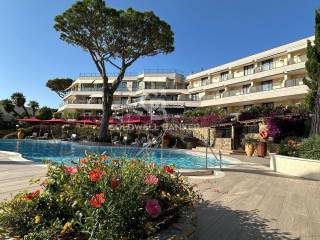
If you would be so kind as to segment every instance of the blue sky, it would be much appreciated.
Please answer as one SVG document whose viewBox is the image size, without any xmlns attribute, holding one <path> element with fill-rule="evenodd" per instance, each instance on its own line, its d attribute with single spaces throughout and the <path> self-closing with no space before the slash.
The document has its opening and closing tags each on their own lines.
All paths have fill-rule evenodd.
<svg viewBox="0 0 320 240">
<path fill-rule="evenodd" d="M 178 69 L 186 74 L 211 67 L 264 50 L 312 35 L 314 28 L 314 9 L 320 6 L 320 2 L 313 0 L 270 0 L 266 1 L 246 0 L 150 0 L 109 0 L 108 4 L 116 8 L 126 8 L 131 7 L 141 10 L 152 10 L 159 16 L 170 24 L 175 34 L 175 52 L 171 54 L 145 58 L 137 61 L 128 71 L 133 72 L 139 72 L 145 69 Z M 42 105 L 57 107 L 62 100 L 45 87 L 46 80 L 57 77 L 68 77 L 75 78 L 81 73 L 93 73 L 97 72 L 89 55 L 80 49 L 67 44 L 61 41 L 57 32 L 53 29 L 54 17 L 70 6 L 75 1 L 71 0 L 58 1 L 54 0 L 3 0 L 1 4 L 0 25 L 1 32 L 0 43 L 0 99 L 8 98 L 14 91 L 20 91 L 24 93 L 28 100 L 36 100 Z"/>
</svg>

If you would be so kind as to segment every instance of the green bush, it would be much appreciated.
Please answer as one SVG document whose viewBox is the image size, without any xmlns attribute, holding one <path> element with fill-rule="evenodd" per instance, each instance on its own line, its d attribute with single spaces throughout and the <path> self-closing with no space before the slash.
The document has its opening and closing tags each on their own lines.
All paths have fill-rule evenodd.
<svg viewBox="0 0 320 240">
<path fill-rule="evenodd" d="M 300 145 L 301 139 L 296 137 L 288 137 L 286 138 L 280 142 L 279 147 L 279 154 L 287 156 L 297 157 L 299 156 L 299 152 L 298 150 Z"/>
<path fill-rule="evenodd" d="M 43 189 L 28 193 L 20 193 L 11 200 L 0 204 L 0 228 L 7 233 L 27 239 L 65 239 L 141 239 L 151 235 L 177 218 L 183 210 L 192 207 L 199 200 L 199 196 L 195 193 L 184 177 L 174 172 L 174 168 L 167 166 L 159 166 L 140 160 L 112 159 L 105 155 L 91 154 L 71 166 L 57 165 L 50 165 L 48 171 L 48 178 L 42 183 Z"/>
<path fill-rule="evenodd" d="M 320 160 L 320 136 L 318 135 L 319 136 L 315 136 L 304 139 L 299 147 L 299 157 L 304 158 L 318 160 Z"/>
<path fill-rule="evenodd" d="M 60 119 L 62 117 L 62 113 L 60 112 L 54 112 L 53 114 L 53 118 L 58 119 Z"/>
<path fill-rule="evenodd" d="M 48 107 L 45 106 L 41 108 L 36 112 L 36 118 L 43 120 L 48 120 L 52 118 L 52 110 Z"/>
<path fill-rule="evenodd" d="M 62 117 L 65 119 L 79 119 L 80 115 L 80 113 L 78 112 L 72 112 L 66 111 L 62 113 Z"/>
</svg>

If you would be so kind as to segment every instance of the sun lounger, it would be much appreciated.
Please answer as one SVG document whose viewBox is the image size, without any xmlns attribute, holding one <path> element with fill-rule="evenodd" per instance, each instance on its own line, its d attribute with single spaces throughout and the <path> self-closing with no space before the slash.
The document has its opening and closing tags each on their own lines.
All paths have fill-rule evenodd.
<svg viewBox="0 0 320 240">
<path fill-rule="evenodd" d="M 45 140 L 49 138 L 49 133 L 44 133 L 44 135 L 40 137 L 38 137 L 38 139 Z"/>
<path fill-rule="evenodd" d="M 38 133 L 37 132 L 33 132 L 32 135 L 27 137 L 29 139 L 36 139 L 38 135 Z"/>
</svg>

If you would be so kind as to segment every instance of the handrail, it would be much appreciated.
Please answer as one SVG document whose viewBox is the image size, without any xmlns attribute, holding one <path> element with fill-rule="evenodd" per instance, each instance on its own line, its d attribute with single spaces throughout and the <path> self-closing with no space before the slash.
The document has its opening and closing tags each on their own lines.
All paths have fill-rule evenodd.
<svg viewBox="0 0 320 240">
<path fill-rule="evenodd" d="M 219 151 L 219 157 L 218 159 L 212 148 L 210 145 L 211 132 L 209 127 L 208 129 L 208 133 L 207 136 L 208 134 L 206 145 L 206 169 L 208 169 L 208 148 L 209 148 L 214 157 L 218 162 L 219 160 L 219 168 L 221 172 L 222 166 L 222 156 L 220 148 Z"/>
</svg>

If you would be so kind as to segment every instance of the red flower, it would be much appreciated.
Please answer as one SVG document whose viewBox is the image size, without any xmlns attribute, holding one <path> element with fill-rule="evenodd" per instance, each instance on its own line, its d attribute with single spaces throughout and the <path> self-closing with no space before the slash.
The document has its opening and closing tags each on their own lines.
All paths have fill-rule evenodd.
<svg viewBox="0 0 320 240">
<path fill-rule="evenodd" d="M 166 165 L 163 167 L 164 169 L 167 173 L 173 174 L 174 171 L 173 168 Z"/>
<path fill-rule="evenodd" d="M 89 172 L 89 176 L 90 180 L 94 181 L 98 181 L 101 180 L 101 179 L 105 173 L 105 172 L 101 170 L 96 168 L 97 169 L 94 169 Z"/>
<path fill-rule="evenodd" d="M 148 199 L 146 203 L 145 208 L 148 214 L 153 218 L 155 218 L 159 216 L 161 212 L 161 207 L 157 199 Z"/>
<path fill-rule="evenodd" d="M 40 189 L 38 189 L 34 191 L 25 195 L 24 198 L 26 200 L 30 200 L 30 201 L 37 197 L 37 195 L 38 197 L 40 193 Z"/>
<path fill-rule="evenodd" d="M 159 181 L 159 179 L 154 175 L 151 174 L 149 175 L 146 177 L 145 176 L 144 182 L 149 185 L 157 185 Z"/>
<path fill-rule="evenodd" d="M 104 197 L 104 193 L 100 193 L 98 194 L 97 194 L 90 199 L 89 203 L 92 207 L 97 208 L 101 207 L 103 203 L 107 202 L 106 201 L 106 198 Z"/>
<path fill-rule="evenodd" d="M 100 161 L 107 161 L 108 160 L 108 156 L 104 154 L 103 154 L 101 155 L 100 156 Z"/>
<path fill-rule="evenodd" d="M 78 170 L 77 167 L 74 167 L 66 166 L 64 171 L 66 175 L 67 174 L 72 175 L 76 174 Z"/>
<path fill-rule="evenodd" d="M 85 164 L 89 161 L 87 158 L 82 158 L 81 160 L 80 158 L 80 163 Z"/>
<path fill-rule="evenodd" d="M 113 161 L 112 159 L 112 163 L 117 164 L 119 164 L 120 160 L 118 160 L 114 159 Z"/>
<path fill-rule="evenodd" d="M 119 185 L 119 180 L 115 177 L 114 176 L 111 180 L 111 188 L 114 189 L 118 187 Z"/>
</svg>

